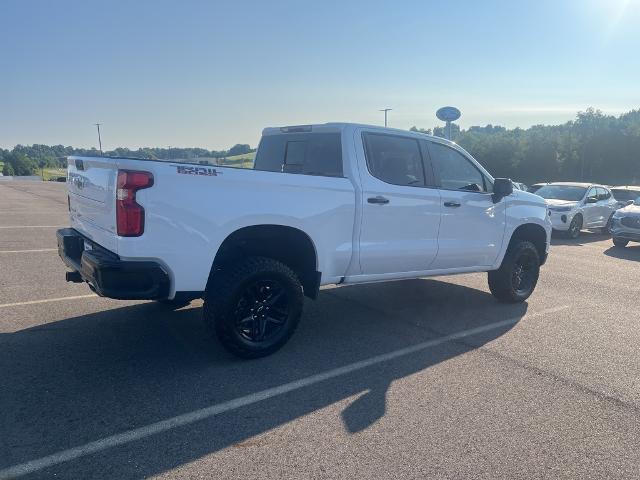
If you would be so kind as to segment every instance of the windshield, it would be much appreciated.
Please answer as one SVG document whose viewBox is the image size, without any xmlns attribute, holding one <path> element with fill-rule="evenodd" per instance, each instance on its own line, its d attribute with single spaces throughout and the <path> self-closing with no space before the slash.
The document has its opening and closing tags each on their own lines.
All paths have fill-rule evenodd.
<svg viewBox="0 0 640 480">
<path fill-rule="evenodd" d="M 640 196 L 640 192 L 632 190 L 624 189 L 612 189 L 611 191 L 616 201 L 622 201 L 635 200 Z"/>
<path fill-rule="evenodd" d="M 569 201 L 579 201 L 584 197 L 587 187 L 559 185 L 545 185 L 535 192 L 538 195 L 546 199 L 553 199 Z"/>
</svg>

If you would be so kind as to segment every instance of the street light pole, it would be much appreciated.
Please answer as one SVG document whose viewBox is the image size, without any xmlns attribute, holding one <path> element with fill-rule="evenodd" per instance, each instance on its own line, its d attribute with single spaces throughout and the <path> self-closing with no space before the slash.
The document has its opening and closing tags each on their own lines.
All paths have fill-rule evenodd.
<svg viewBox="0 0 640 480">
<path fill-rule="evenodd" d="M 94 124 L 97 128 L 99 143 L 99 148 L 101 155 L 103 154 L 102 150 L 101 141 L 100 127 L 101 123 L 96 123 Z"/>
<path fill-rule="evenodd" d="M 387 127 L 387 112 L 393 110 L 390 108 L 385 108 L 378 111 L 384 112 L 384 126 Z"/>
</svg>

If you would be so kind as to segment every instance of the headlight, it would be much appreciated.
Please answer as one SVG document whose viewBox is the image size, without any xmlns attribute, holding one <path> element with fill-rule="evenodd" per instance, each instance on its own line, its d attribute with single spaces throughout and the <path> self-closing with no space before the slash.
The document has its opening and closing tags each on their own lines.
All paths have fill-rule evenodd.
<svg viewBox="0 0 640 480">
<path fill-rule="evenodd" d="M 567 212 L 572 210 L 574 208 L 572 207 L 551 207 L 549 208 L 551 211 L 558 212 Z"/>
</svg>

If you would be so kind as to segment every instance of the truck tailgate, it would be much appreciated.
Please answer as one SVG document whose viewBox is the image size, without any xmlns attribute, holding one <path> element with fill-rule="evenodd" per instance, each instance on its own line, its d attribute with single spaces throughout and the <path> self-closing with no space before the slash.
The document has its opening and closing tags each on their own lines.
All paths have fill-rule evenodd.
<svg viewBox="0 0 640 480">
<path fill-rule="evenodd" d="M 117 253 L 115 198 L 117 171 L 117 160 L 98 157 L 68 157 L 68 186 L 70 217 L 72 227 L 98 244 L 111 251 Z"/>
</svg>

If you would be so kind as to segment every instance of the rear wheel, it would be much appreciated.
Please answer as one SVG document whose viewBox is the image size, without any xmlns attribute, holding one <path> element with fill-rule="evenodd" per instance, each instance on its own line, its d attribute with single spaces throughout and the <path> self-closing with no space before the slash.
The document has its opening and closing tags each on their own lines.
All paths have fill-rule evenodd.
<svg viewBox="0 0 640 480">
<path fill-rule="evenodd" d="M 242 358 L 257 358 L 271 354 L 283 346 L 295 331 L 301 317 L 303 305 L 303 293 L 301 284 L 295 273 L 286 265 L 273 259 L 262 257 L 250 257 L 239 264 L 217 274 L 210 283 L 205 294 L 204 313 L 204 320 L 215 333 L 222 344 L 228 351 Z"/>
<path fill-rule="evenodd" d="M 608 220 L 605 226 L 601 229 L 601 233 L 606 234 L 610 234 L 610 227 L 612 222 L 613 216 L 613 212 L 608 219 Z"/>
<path fill-rule="evenodd" d="M 516 240 L 509 248 L 499 269 L 488 273 L 489 288 L 493 295 L 500 301 L 508 303 L 524 302 L 533 292 L 537 283 L 539 275 L 540 261 L 538 251 L 533 243 L 523 240 Z"/>
<path fill-rule="evenodd" d="M 615 247 L 624 248 L 629 244 L 628 240 L 625 240 L 614 237 L 613 239 L 613 243 Z"/>
<path fill-rule="evenodd" d="M 567 237 L 574 239 L 579 237 L 583 224 L 583 220 L 582 215 L 578 214 L 573 217 L 571 222 L 567 231 Z"/>
</svg>

